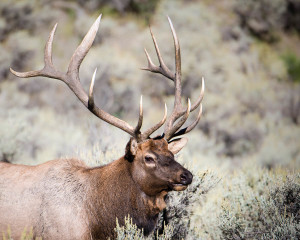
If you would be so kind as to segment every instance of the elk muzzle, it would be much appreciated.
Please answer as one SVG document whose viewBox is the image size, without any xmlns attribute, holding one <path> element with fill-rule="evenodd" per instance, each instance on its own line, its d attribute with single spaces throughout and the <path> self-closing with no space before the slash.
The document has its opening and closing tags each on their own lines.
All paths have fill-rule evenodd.
<svg viewBox="0 0 300 240">
<path fill-rule="evenodd" d="M 178 191 L 182 191 L 186 189 L 192 182 L 193 176 L 191 172 L 184 168 L 179 172 L 177 179 L 174 181 L 170 183 L 170 188 L 173 190 Z"/>
</svg>

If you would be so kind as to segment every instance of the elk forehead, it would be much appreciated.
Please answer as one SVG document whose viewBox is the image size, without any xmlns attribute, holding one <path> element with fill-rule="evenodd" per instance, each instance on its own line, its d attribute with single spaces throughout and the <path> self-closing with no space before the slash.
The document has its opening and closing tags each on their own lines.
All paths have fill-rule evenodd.
<svg viewBox="0 0 300 240">
<path fill-rule="evenodd" d="M 143 152 L 143 153 L 150 152 L 154 152 L 158 154 L 165 154 L 169 153 L 173 158 L 173 154 L 168 150 L 168 142 L 164 139 L 150 139 L 145 142 L 141 143 L 140 147 Z"/>
</svg>

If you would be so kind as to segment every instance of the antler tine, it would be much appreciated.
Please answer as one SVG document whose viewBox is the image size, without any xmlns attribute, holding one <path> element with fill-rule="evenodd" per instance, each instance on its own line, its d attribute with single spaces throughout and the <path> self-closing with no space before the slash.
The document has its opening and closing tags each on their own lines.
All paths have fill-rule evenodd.
<svg viewBox="0 0 300 240">
<path fill-rule="evenodd" d="M 160 68 L 153 63 L 150 56 L 149 55 L 146 49 L 147 48 L 144 48 L 144 52 L 145 52 L 148 63 L 148 67 L 142 68 L 140 69 L 143 70 L 150 71 L 152 72 L 159 73 Z"/>
<path fill-rule="evenodd" d="M 135 133 L 137 136 L 137 138 L 139 134 L 140 136 L 140 130 L 142 126 L 143 120 L 143 103 L 142 101 L 143 99 L 141 94 L 140 102 L 139 113 L 139 117 L 137 125 L 135 129 Z"/>
<path fill-rule="evenodd" d="M 196 109 L 198 108 L 202 101 L 204 96 L 205 88 L 205 82 L 203 77 L 202 76 L 202 81 L 200 82 L 202 82 L 200 94 L 198 98 L 195 103 L 191 106 L 191 112 L 192 112 Z M 182 110 L 180 114 L 180 116 L 184 115 L 185 111 L 186 110 Z"/>
<path fill-rule="evenodd" d="M 198 108 L 198 107 L 201 103 L 203 99 L 205 90 L 205 82 L 203 76 L 202 79 L 201 84 L 201 89 L 200 94 L 197 100 L 193 105 L 191 109 L 191 112 Z"/>
<path fill-rule="evenodd" d="M 151 27 L 149 27 L 150 29 L 151 36 L 154 44 L 157 55 L 159 62 L 160 66 L 158 66 L 154 65 L 146 49 L 144 49 L 147 59 L 148 63 L 148 67 L 142 68 L 141 69 L 143 70 L 150 71 L 155 73 L 159 73 L 163 75 L 173 81 L 174 81 L 175 77 L 175 76 L 169 69 L 164 62 L 162 56 L 161 56 L 159 48 L 154 35 L 152 31 Z"/>
<path fill-rule="evenodd" d="M 200 109 L 197 117 L 195 121 L 189 126 L 180 130 L 172 136 L 173 138 L 187 133 L 194 129 L 195 127 L 198 123 L 202 115 L 202 104 L 200 104 Z"/>
<path fill-rule="evenodd" d="M 78 81 L 79 79 L 79 69 L 82 62 L 92 45 L 98 30 L 102 15 L 101 13 L 100 15 L 91 27 L 80 44 L 75 51 L 71 58 L 68 68 L 67 74 L 76 77 Z"/>
<path fill-rule="evenodd" d="M 56 23 L 53 29 L 50 33 L 49 38 L 45 46 L 44 55 L 44 60 L 45 66 L 53 66 L 52 59 L 52 47 L 54 35 L 57 27 L 58 23 Z"/>
<path fill-rule="evenodd" d="M 44 53 L 44 65 L 43 69 L 39 70 L 24 72 L 18 72 L 10 68 L 10 71 L 15 75 L 22 78 L 26 78 L 39 76 L 50 77 L 58 79 L 63 81 L 64 75 L 63 73 L 54 69 L 52 62 L 52 45 L 55 32 L 58 24 L 56 23 L 50 33 L 49 36 L 48 40 L 45 46 Z"/>
<path fill-rule="evenodd" d="M 93 75 L 90 86 L 89 91 L 88 105 L 88 109 L 93 109 L 94 105 L 94 97 L 93 93 L 95 78 L 97 70 L 97 68 L 96 68 L 93 74 Z"/>
<path fill-rule="evenodd" d="M 150 135 L 160 128 L 165 122 L 167 118 L 167 106 L 165 102 L 165 107 L 163 119 L 158 123 L 154 126 L 150 128 L 142 134 L 142 139 L 144 140 L 148 139 Z"/>
<path fill-rule="evenodd" d="M 167 16 L 172 33 L 173 38 L 174 42 L 175 54 L 175 80 L 174 78 L 175 84 L 175 107 L 174 107 L 176 110 L 181 107 L 181 58 L 179 41 L 177 37 L 177 35 L 172 23 L 171 19 Z"/>
</svg>

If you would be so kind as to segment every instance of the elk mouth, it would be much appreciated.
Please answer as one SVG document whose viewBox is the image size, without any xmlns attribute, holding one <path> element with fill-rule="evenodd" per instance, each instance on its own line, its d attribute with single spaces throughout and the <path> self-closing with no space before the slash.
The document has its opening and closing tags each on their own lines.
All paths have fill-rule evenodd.
<svg viewBox="0 0 300 240">
<path fill-rule="evenodd" d="M 169 185 L 169 191 L 181 191 L 185 190 L 188 186 L 189 184 L 184 183 L 180 183 L 176 182 L 178 183 L 173 182 L 169 182 L 168 187 Z"/>
<path fill-rule="evenodd" d="M 175 191 L 181 191 L 185 190 L 188 186 L 188 184 L 176 183 L 177 184 L 174 183 L 172 184 L 171 185 L 171 189 Z"/>
<path fill-rule="evenodd" d="M 186 189 L 192 182 L 193 177 L 192 173 L 187 170 L 186 170 L 180 174 L 180 179 L 177 180 L 173 182 L 168 183 L 170 184 L 170 186 L 171 190 L 178 191 L 182 191 Z"/>
</svg>

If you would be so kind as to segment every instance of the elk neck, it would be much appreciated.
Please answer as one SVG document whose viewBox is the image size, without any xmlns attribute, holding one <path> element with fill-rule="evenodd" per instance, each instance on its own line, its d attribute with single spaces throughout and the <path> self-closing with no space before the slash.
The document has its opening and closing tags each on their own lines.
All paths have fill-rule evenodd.
<svg viewBox="0 0 300 240">
<path fill-rule="evenodd" d="M 94 213 L 92 218 L 88 221 L 94 226 L 100 226 L 107 225 L 107 219 L 112 219 L 111 224 L 115 225 L 115 221 L 117 217 L 120 224 L 124 224 L 124 218 L 130 215 L 134 222 L 139 228 L 143 228 L 145 234 L 151 232 L 155 226 L 159 212 L 166 208 L 165 197 L 168 191 L 163 191 L 151 196 L 142 191 L 139 183 L 134 178 L 134 170 L 133 163 L 128 161 L 123 157 L 105 166 L 88 169 L 86 172 L 91 180 L 89 185 L 89 190 L 92 196 L 91 200 L 87 205 L 88 210 Z M 102 223 L 103 219 L 105 219 L 106 223 Z"/>
</svg>

